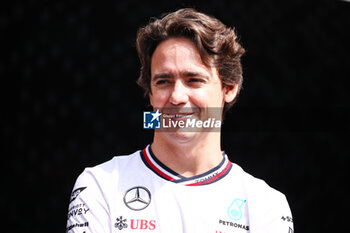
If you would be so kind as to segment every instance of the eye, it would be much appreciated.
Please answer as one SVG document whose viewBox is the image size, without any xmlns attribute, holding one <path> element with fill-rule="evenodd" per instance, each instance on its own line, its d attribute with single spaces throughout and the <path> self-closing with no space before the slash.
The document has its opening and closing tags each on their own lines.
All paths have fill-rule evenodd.
<svg viewBox="0 0 350 233">
<path fill-rule="evenodd" d="M 161 80 L 156 81 L 156 85 L 160 85 L 169 83 L 169 81 L 165 79 L 161 79 Z"/>
<path fill-rule="evenodd" d="M 202 83 L 205 81 L 199 78 L 191 78 L 187 80 L 189 81 L 187 82 L 192 83 Z"/>
</svg>

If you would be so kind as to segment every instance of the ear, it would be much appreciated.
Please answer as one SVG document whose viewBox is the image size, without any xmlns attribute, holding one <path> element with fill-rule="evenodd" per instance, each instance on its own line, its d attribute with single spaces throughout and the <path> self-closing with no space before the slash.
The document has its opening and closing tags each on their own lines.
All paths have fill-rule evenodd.
<svg viewBox="0 0 350 233">
<path fill-rule="evenodd" d="M 232 102 L 236 97 L 238 93 L 238 90 L 239 88 L 237 84 L 232 84 L 234 85 L 225 85 L 224 90 L 224 101 L 228 103 Z"/>
</svg>

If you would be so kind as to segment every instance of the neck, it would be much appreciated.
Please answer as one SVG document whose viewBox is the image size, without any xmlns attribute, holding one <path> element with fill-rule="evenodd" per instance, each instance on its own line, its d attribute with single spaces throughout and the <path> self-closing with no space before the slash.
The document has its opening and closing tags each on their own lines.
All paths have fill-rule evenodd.
<svg viewBox="0 0 350 233">
<path fill-rule="evenodd" d="M 186 177 L 190 177 L 201 174 L 217 166 L 222 161 L 222 154 L 220 146 L 220 132 L 215 132 L 201 133 L 198 138 L 194 137 L 189 140 L 175 140 L 168 135 L 164 135 L 164 133 L 159 133 L 155 132 L 154 139 L 152 146 L 152 150 L 157 158 L 168 167 L 178 173 Z"/>
</svg>

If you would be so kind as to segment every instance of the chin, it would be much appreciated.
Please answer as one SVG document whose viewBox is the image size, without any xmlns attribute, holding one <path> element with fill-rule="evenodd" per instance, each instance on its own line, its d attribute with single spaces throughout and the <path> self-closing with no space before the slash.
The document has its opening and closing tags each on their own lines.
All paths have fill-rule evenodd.
<svg viewBox="0 0 350 233">
<path fill-rule="evenodd" d="M 184 143 L 188 143 L 192 141 L 197 137 L 197 133 L 195 132 L 186 132 L 176 131 L 178 132 L 174 132 L 168 133 L 168 137 L 175 143 L 184 144 Z"/>
</svg>

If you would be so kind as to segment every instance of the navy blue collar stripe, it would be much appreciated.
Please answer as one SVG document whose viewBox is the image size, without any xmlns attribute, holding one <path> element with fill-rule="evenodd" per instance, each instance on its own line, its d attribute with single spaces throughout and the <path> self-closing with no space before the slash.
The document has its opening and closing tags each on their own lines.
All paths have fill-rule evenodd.
<svg viewBox="0 0 350 233">
<path fill-rule="evenodd" d="M 228 159 L 227 155 L 223 152 L 223 158 L 219 165 L 208 171 L 202 174 L 191 177 L 185 177 L 179 174 L 168 167 L 159 161 L 152 151 L 149 144 L 140 154 L 142 160 L 148 168 L 162 178 L 172 182 L 190 186 L 206 185 L 220 180 L 227 175 L 230 171 L 232 167 L 232 163 Z"/>
</svg>

